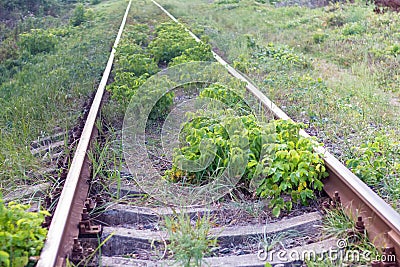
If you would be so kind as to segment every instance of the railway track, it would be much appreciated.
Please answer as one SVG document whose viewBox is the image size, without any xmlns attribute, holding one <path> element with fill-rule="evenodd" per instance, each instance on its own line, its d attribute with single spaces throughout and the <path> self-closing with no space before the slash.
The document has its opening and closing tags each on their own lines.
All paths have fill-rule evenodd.
<svg viewBox="0 0 400 267">
<path fill-rule="evenodd" d="M 248 212 L 243 214 L 243 207 L 237 208 L 228 196 L 216 204 L 183 208 L 173 208 L 154 201 L 143 206 L 143 202 L 149 202 L 144 191 L 135 186 L 128 169 L 120 170 L 124 177 L 122 184 L 110 185 L 110 191 L 116 191 L 125 203 L 110 204 L 100 196 L 88 196 L 89 184 L 91 177 L 91 164 L 88 155 L 94 139 L 97 135 L 96 123 L 103 99 L 104 91 L 113 63 L 115 51 L 121 37 L 131 4 L 131 0 L 128 5 L 102 79 L 89 111 L 71 164 L 50 226 L 48 236 L 37 266 L 65 266 L 68 261 L 76 265 L 97 266 L 101 263 L 104 266 L 155 266 L 173 264 L 166 247 L 169 237 L 162 225 L 165 217 L 186 214 L 195 222 L 200 220 L 204 216 L 209 216 L 215 224 L 210 233 L 218 240 L 218 245 L 204 261 L 211 266 L 264 266 L 265 262 L 278 266 L 301 266 L 303 262 L 301 257 L 292 257 L 289 262 L 277 256 L 268 259 L 259 244 L 269 244 L 275 240 L 290 255 L 301 255 L 313 251 L 318 254 L 338 246 L 336 239 L 320 239 L 320 230 L 322 215 L 318 205 L 342 205 L 347 213 L 353 218 L 357 218 L 357 227 L 361 232 L 365 230 L 368 236 L 387 258 L 372 262 L 372 266 L 398 266 L 399 260 L 394 255 L 400 255 L 400 215 L 325 149 L 320 147 L 314 148 L 323 155 L 329 177 L 324 180 L 324 190 L 331 199 L 320 199 L 310 207 L 295 209 L 281 220 L 271 220 L 262 208 L 266 203 L 243 202 L 243 206 L 251 206 L 260 213 L 250 216 Z M 214 58 L 234 77 L 244 82 L 247 90 L 267 112 L 277 119 L 291 120 L 290 118 L 245 77 L 233 68 L 217 54 L 213 52 Z M 175 22 L 180 22 L 158 3 L 151 1 Z M 188 29 L 186 30 L 198 42 L 202 41 Z M 301 136 L 310 137 L 305 131 L 300 131 Z M 41 149 L 37 147 L 35 153 Z"/>
</svg>

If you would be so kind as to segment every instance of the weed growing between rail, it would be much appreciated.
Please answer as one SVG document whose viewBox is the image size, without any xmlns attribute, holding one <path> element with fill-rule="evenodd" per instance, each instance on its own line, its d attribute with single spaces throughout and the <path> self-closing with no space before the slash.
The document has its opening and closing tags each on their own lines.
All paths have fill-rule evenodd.
<svg viewBox="0 0 400 267">
<path fill-rule="evenodd" d="M 194 266 L 202 266 L 203 257 L 210 253 L 212 248 L 217 246 L 217 237 L 212 237 L 210 231 L 213 226 L 212 223 L 212 218 L 208 215 L 199 216 L 192 220 L 189 215 L 179 212 L 181 213 L 175 213 L 175 216 L 171 217 L 166 216 L 164 219 L 165 228 L 169 236 L 169 241 L 167 245 L 167 249 L 174 257 L 176 262 L 181 266 L 187 267 Z"/>
<path fill-rule="evenodd" d="M 251 192 L 250 184 L 255 185 L 257 195 L 271 199 L 270 206 L 275 216 L 279 216 L 282 210 L 290 210 L 299 203 L 306 204 L 307 200 L 316 198 L 314 192 L 322 189 L 321 179 L 327 175 L 321 157 L 313 152 L 312 147 L 317 143 L 298 136 L 299 129 L 305 125 L 281 121 L 272 122 L 268 124 L 259 125 L 251 110 L 241 98 L 245 91 L 241 85 L 227 89 L 216 84 L 199 90 L 199 99 L 214 99 L 222 102 L 234 111 L 239 113 L 241 117 L 231 116 L 223 116 L 216 121 L 206 118 L 198 120 L 194 119 L 182 128 L 181 144 L 186 144 L 177 149 L 164 176 L 167 181 L 187 185 L 203 185 L 209 183 L 226 172 L 244 163 L 249 158 L 246 170 L 242 173 L 244 186 Z M 169 22 L 154 27 L 154 31 L 146 24 L 137 24 L 129 27 L 117 51 L 114 81 L 108 88 L 112 97 L 125 107 L 130 100 L 130 109 L 140 113 L 147 102 L 152 99 L 152 93 L 138 92 L 147 81 L 149 77 L 159 70 L 187 62 L 213 59 L 209 45 L 198 43 L 179 25 Z M 259 53 L 266 57 L 273 57 L 282 62 L 283 67 L 290 64 L 300 69 L 307 68 L 310 64 L 307 60 L 296 55 L 288 49 L 271 45 Z M 182 158 L 193 162 L 204 159 L 201 145 L 206 140 L 211 145 L 216 147 L 215 157 L 208 167 L 199 171 L 188 172 L 183 169 L 180 162 Z M 174 104 L 174 95 L 172 91 L 164 95 L 153 108 L 148 119 L 154 122 L 164 119 Z M 245 126 L 244 131 L 230 136 L 229 130 L 218 124 L 223 123 L 231 127 L 238 119 Z M 249 135 L 250 153 L 233 146 L 232 140 L 246 139 Z M 152 130 L 148 121 L 146 130 Z M 151 144 L 149 139 L 146 139 L 147 145 Z M 238 92 L 237 96 L 230 92 Z"/>
</svg>

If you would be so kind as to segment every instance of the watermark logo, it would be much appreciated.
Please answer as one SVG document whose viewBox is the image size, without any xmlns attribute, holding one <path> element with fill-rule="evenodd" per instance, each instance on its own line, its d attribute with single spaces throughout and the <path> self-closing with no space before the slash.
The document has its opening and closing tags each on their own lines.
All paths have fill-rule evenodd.
<svg viewBox="0 0 400 267">
<path fill-rule="evenodd" d="M 265 245 L 264 248 L 258 250 L 257 256 L 260 261 L 275 262 L 281 262 L 285 263 L 300 261 L 306 261 L 317 262 L 326 261 L 334 263 L 355 263 L 362 264 L 369 263 L 373 261 L 392 262 L 396 261 L 395 255 L 379 255 L 367 249 L 355 249 L 350 246 L 347 239 L 337 239 L 336 246 L 332 246 L 327 249 L 322 248 L 314 249 L 292 249 L 268 250 Z"/>
</svg>

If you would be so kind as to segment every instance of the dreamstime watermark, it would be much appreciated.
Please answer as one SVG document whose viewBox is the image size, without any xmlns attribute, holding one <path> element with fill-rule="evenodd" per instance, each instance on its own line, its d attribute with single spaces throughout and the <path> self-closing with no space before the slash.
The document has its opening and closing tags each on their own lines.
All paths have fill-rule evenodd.
<svg viewBox="0 0 400 267">
<path fill-rule="evenodd" d="M 345 239 L 339 239 L 336 244 L 336 246 L 325 249 L 321 248 L 317 251 L 316 249 L 292 249 L 272 250 L 268 251 L 265 249 L 258 250 L 257 256 L 260 261 L 275 262 L 284 262 L 307 261 L 311 261 L 315 262 L 327 260 L 333 262 L 362 263 L 366 263 L 374 261 L 391 262 L 396 262 L 396 255 L 376 255 L 372 252 L 368 250 L 350 249 L 348 247 L 348 241 Z"/>
</svg>

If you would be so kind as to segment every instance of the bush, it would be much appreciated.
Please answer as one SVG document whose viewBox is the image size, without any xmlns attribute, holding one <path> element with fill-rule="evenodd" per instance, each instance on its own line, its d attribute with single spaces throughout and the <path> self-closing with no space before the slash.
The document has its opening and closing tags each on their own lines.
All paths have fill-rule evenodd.
<svg viewBox="0 0 400 267">
<path fill-rule="evenodd" d="M 281 210 L 292 210 L 292 205 L 298 203 L 307 204 L 307 200 L 315 198 L 314 191 L 322 190 L 323 185 L 320 180 L 327 175 L 322 157 L 313 151 L 313 146 L 317 144 L 310 139 L 304 138 L 299 135 L 299 129 L 305 125 L 295 123 L 291 121 L 278 120 L 267 123 L 261 123 L 246 109 L 246 105 L 237 99 L 237 95 L 215 85 L 200 92 L 200 97 L 211 97 L 222 101 L 234 110 L 241 110 L 241 115 L 234 117 L 228 114 L 218 115 L 214 118 L 203 116 L 197 117 L 183 126 L 180 138 L 181 147 L 175 150 L 173 156 L 173 165 L 171 169 L 166 171 L 164 178 L 170 181 L 191 184 L 203 185 L 218 177 L 230 166 L 242 166 L 246 156 L 248 160 L 241 181 L 248 185 L 252 182 L 258 184 L 256 192 L 260 197 L 271 198 L 270 205 L 275 216 L 279 216 Z M 199 168 L 199 171 L 185 171 L 183 165 L 185 161 L 205 163 L 210 157 L 212 161 L 204 168 Z M 249 144 L 249 149 L 238 147 L 236 141 L 247 139 Z M 237 125 L 238 119 L 244 128 L 234 131 L 230 130 L 228 135 L 227 129 L 233 129 L 232 125 Z M 287 195 L 286 202 L 283 197 Z"/>
<path fill-rule="evenodd" d="M 155 34 L 156 32 L 156 37 L 149 45 L 150 52 L 154 55 L 154 58 L 157 63 L 169 63 L 172 59 L 181 55 L 186 50 L 197 45 L 197 43 L 185 30 L 182 26 L 172 22 L 167 23 L 163 23 L 156 27 Z"/>
<path fill-rule="evenodd" d="M 38 256 L 42 247 L 47 234 L 47 230 L 41 227 L 45 215 L 50 215 L 46 212 L 28 212 L 24 211 L 30 206 L 17 204 L 12 202 L 5 206 L 2 200 L 0 198 L 0 266 L 5 267 L 22 267 L 26 265 L 30 256 Z"/>
<path fill-rule="evenodd" d="M 43 52 L 50 52 L 54 50 L 57 43 L 57 37 L 51 33 L 47 30 L 39 29 L 33 29 L 28 33 L 20 34 L 20 38 L 19 43 L 22 49 L 28 51 L 32 55 L 34 55 Z"/>
<path fill-rule="evenodd" d="M 78 3 L 75 8 L 72 16 L 70 19 L 70 24 L 73 26 L 78 26 L 80 25 L 87 20 L 86 16 L 85 15 L 85 9 L 83 4 L 82 3 Z"/>
<path fill-rule="evenodd" d="M 172 66 L 176 65 L 193 61 L 213 61 L 214 59 L 213 55 L 211 51 L 211 45 L 203 43 L 197 43 L 197 45 L 189 48 L 184 51 L 183 51 L 182 55 L 179 56 L 172 59 L 172 62 L 168 66 Z"/>
</svg>

